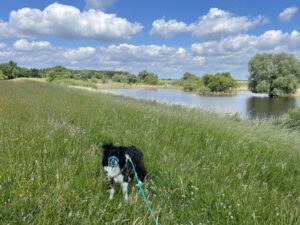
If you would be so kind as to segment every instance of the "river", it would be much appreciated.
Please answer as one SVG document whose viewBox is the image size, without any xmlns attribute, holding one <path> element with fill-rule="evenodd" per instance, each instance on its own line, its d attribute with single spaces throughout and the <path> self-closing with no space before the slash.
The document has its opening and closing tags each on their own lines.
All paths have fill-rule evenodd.
<svg viewBox="0 0 300 225">
<path fill-rule="evenodd" d="M 300 97 L 269 98 L 266 94 L 256 94 L 246 91 L 239 91 L 235 96 L 206 96 L 174 89 L 147 89 L 134 88 L 130 89 L 105 89 L 104 91 L 109 93 L 141 99 L 149 99 L 170 104 L 180 104 L 186 106 L 200 108 L 206 111 L 210 111 L 220 113 L 226 113 L 233 114 L 238 113 L 242 118 L 259 119 L 263 119 L 281 116 L 290 109 L 300 107 Z"/>
</svg>

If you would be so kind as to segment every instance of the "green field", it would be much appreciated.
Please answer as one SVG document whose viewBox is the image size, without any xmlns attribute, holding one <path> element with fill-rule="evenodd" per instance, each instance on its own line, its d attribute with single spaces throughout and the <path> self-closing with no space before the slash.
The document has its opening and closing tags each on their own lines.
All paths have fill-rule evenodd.
<svg viewBox="0 0 300 225">
<path fill-rule="evenodd" d="M 101 144 L 108 141 L 124 145 L 136 145 L 144 151 L 146 166 L 150 172 L 151 178 L 145 184 L 146 193 L 159 219 L 160 224 L 266 224 L 300 224 L 300 169 L 299 134 L 276 129 L 267 123 L 241 121 L 235 118 L 223 117 L 177 106 L 169 106 L 147 101 L 142 101 L 95 92 L 67 88 L 54 84 L 23 80 L 19 81 L 0 81 L 0 224 L 153 224 L 136 187 L 132 187 L 129 202 L 124 202 L 122 194 L 118 187 L 114 200 L 109 201 L 105 180 L 101 164 Z"/>
</svg>

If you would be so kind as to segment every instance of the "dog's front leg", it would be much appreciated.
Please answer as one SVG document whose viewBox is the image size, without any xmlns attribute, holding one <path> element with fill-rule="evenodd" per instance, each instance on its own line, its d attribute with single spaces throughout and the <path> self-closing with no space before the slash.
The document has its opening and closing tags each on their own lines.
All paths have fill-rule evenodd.
<svg viewBox="0 0 300 225">
<path fill-rule="evenodd" d="M 124 197 L 125 201 L 129 200 L 128 199 L 128 182 L 122 182 L 121 185 L 122 190 Z"/>
<path fill-rule="evenodd" d="M 114 180 L 112 178 L 108 178 L 108 184 L 109 192 L 110 194 L 109 199 L 112 200 L 115 192 L 114 185 Z"/>
</svg>

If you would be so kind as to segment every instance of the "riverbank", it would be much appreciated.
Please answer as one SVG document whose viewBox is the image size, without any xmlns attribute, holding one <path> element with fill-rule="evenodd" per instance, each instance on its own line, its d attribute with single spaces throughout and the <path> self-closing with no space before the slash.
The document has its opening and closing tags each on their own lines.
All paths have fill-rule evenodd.
<svg viewBox="0 0 300 225">
<path fill-rule="evenodd" d="M 155 85 L 140 83 L 131 83 L 133 84 L 123 83 L 114 82 L 102 83 L 98 82 L 96 85 L 97 88 L 102 89 L 108 89 L 125 88 L 135 88 L 152 89 L 163 88 L 174 89 L 178 89 L 182 90 L 184 89 L 180 86 L 178 86 L 171 84 L 159 84 Z"/>
<path fill-rule="evenodd" d="M 125 203 L 119 188 L 113 201 L 109 201 L 104 174 L 101 164 L 101 144 L 110 141 L 123 145 L 135 145 L 143 150 L 146 166 L 152 177 L 143 185 L 160 224 L 300 224 L 299 198 L 300 194 L 299 163 L 300 159 L 298 134 L 277 129 L 269 124 L 250 121 L 241 121 L 231 117 L 226 117 L 178 106 L 172 106 L 95 92 L 68 88 L 55 84 L 22 80 L 18 82 L 8 81 L 0 81 L 0 137 L 0 158 L 6 159 L 0 163 L 0 221 L 4 224 L 20 223 L 35 224 L 87 224 L 91 223 L 102 224 L 109 221 L 132 224 L 151 224 L 151 218 L 136 188 L 132 189 L 129 202 Z"/>
<path fill-rule="evenodd" d="M 137 83 L 138 84 L 131 84 L 121 83 L 111 82 L 109 83 L 97 83 L 96 86 L 99 89 L 110 89 L 127 88 L 125 89 L 132 88 L 152 89 L 159 89 L 157 88 L 168 89 L 173 89 L 182 90 L 183 92 L 183 87 L 175 84 L 170 83 L 168 84 L 163 84 L 153 85 Z M 227 96 L 234 95 L 234 93 L 211 93 L 205 92 L 207 93 L 199 93 L 201 94 L 206 95 L 210 95 L 223 96 L 221 95 Z M 237 91 L 250 91 L 247 86 L 243 85 L 241 85 L 234 90 Z M 295 94 L 291 95 L 294 96 L 300 96 L 300 88 L 298 88 Z M 193 92 L 196 93 L 198 92 Z"/>
<path fill-rule="evenodd" d="M 184 91 L 182 86 L 178 85 L 178 80 L 160 80 L 158 84 L 156 85 L 147 84 L 141 83 L 136 83 L 130 84 L 126 83 L 112 82 L 103 83 L 97 80 L 95 81 L 85 80 L 63 79 L 62 80 L 58 80 L 52 81 L 55 83 L 68 86 L 75 86 L 88 87 L 96 89 L 123 89 L 121 88 L 128 89 L 132 88 L 151 89 L 175 89 Z M 250 91 L 247 86 L 247 81 L 238 81 L 239 86 L 234 90 L 236 91 Z M 229 96 L 234 95 L 234 91 L 233 93 L 216 93 L 207 92 L 203 93 L 198 93 L 201 95 Z M 46 82 L 46 79 L 42 78 L 18 78 L 13 80 L 29 80 Z M 295 94 L 291 95 L 296 97 L 300 96 L 300 88 L 298 88 Z M 197 93 L 199 92 L 195 92 L 193 93 Z"/>
</svg>

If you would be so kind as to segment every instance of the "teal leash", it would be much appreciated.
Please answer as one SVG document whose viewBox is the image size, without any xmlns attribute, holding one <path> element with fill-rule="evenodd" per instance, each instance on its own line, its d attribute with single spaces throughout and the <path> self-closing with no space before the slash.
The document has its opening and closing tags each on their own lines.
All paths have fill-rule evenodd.
<svg viewBox="0 0 300 225">
<path fill-rule="evenodd" d="M 126 155 L 126 160 L 129 160 L 130 164 L 131 163 L 134 173 L 135 178 L 140 191 L 142 197 L 152 217 L 154 221 L 155 225 L 159 225 L 157 218 L 156 218 L 152 208 L 151 207 L 151 206 L 148 201 L 146 197 L 140 181 L 138 177 L 136 172 L 135 167 L 129 155 L 126 154 L 125 157 Z"/>
</svg>

